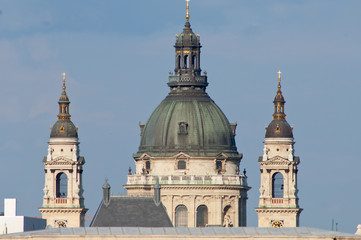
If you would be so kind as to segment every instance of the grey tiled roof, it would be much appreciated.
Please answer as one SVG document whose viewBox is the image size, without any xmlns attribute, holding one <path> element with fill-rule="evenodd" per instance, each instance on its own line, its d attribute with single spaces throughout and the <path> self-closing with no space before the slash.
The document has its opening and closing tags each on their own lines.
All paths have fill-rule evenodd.
<svg viewBox="0 0 361 240">
<path fill-rule="evenodd" d="M 116 196 L 111 196 L 109 204 L 107 205 L 102 201 L 90 226 L 93 227 L 171 227 L 173 226 L 164 207 L 161 202 L 158 207 L 154 201 L 152 197 L 138 197 Z M 127 231 L 134 231 L 131 229 L 127 229 Z"/>
<path fill-rule="evenodd" d="M 169 228 L 165 227 L 157 228 L 131 227 L 87 227 L 85 228 L 62 228 L 50 229 L 12 234 L 0 236 L 0 239 L 10 236 L 29 236 L 52 235 L 104 235 L 102 236 L 111 235 L 136 236 L 137 235 L 150 235 L 181 236 L 188 236 L 195 235 L 212 237 L 213 236 L 226 236 L 230 237 L 235 236 L 274 236 L 285 236 L 308 237 L 317 237 L 321 236 L 328 237 L 353 237 L 353 239 L 361 239 L 361 237 L 353 234 L 325 230 L 307 227 L 287 228 L 268 228 L 246 227 L 227 228 L 217 227 L 195 228 L 174 227 Z"/>
</svg>

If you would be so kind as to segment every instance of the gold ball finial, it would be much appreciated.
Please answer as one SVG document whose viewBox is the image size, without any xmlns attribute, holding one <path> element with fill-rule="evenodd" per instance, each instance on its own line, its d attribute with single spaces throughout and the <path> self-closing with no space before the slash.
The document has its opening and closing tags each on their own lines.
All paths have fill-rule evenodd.
<svg viewBox="0 0 361 240">
<path fill-rule="evenodd" d="M 187 9 L 186 16 L 187 21 L 188 21 L 190 16 L 189 15 L 189 4 L 190 0 L 184 0 L 187 2 L 186 11 Z"/>
</svg>

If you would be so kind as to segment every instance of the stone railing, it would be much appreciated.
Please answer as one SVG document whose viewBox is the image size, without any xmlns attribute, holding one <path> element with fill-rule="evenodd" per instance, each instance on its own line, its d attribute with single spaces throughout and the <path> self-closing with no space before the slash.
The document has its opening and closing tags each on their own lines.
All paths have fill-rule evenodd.
<svg viewBox="0 0 361 240">
<path fill-rule="evenodd" d="M 190 82 L 203 83 L 207 83 L 207 79 L 206 76 L 173 76 L 169 76 L 169 83 L 185 83 Z"/>
<path fill-rule="evenodd" d="M 283 198 L 272 198 L 271 202 L 273 203 L 271 204 L 283 204 Z"/>
<path fill-rule="evenodd" d="M 57 203 L 55 204 L 67 204 L 67 198 L 56 198 L 55 202 Z"/>
<path fill-rule="evenodd" d="M 155 185 L 157 177 L 159 180 L 159 184 L 164 185 L 175 185 L 179 184 L 200 185 L 234 185 L 247 186 L 247 178 L 243 175 L 232 175 L 228 176 L 222 175 L 203 176 L 197 175 L 167 175 L 155 176 L 149 175 L 143 174 L 145 175 L 128 175 L 127 185 Z"/>
</svg>

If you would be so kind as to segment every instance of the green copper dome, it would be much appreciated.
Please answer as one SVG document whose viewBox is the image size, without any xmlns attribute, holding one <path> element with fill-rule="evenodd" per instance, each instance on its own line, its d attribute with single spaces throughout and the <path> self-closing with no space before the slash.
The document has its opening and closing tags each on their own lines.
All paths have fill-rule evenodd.
<svg viewBox="0 0 361 240">
<path fill-rule="evenodd" d="M 197 156 L 202 157 L 215 157 L 222 153 L 226 154 L 230 157 L 241 158 L 242 155 L 237 152 L 234 136 L 229 122 L 224 114 L 220 109 L 208 95 L 205 90 L 208 85 L 206 74 L 202 75 L 200 65 L 200 53 L 201 45 L 197 36 L 193 33 L 187 18 L 183 33 L 177 37 L 175 46 L 175 65 L 174 74 L 170 74 L 168 85 L 171 91 L 168 95 L 153 112 L 142 130 L 140 147 L 134 157 L 139 157 L 141 154 L 146 153 L 153 157 L 157 156 L 170 157 L 180 152 L 186 153 L 193 157 Z"/>
<path fill-rule="evenodd" d="M 142 132 L 141 144 L 137 155 L 145 152 L 151 156 L 172 156 L 180 152 L 184 152 L 192 156 L 216 156 L 223 152 L 230 156 L 238 157 L 237 147 L 236 149 L 235 140 L 229 122 L 224 114 L 208 95 L 201 96 L 172 96 L 170 93 L 160 104 L 151 115 Z"/>
</svg>

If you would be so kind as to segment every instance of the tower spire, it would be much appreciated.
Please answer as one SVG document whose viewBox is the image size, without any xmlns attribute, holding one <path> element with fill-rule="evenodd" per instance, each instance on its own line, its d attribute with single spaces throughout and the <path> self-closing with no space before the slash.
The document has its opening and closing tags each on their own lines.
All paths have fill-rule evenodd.
<svg viewBox="0 0 361 240">
<path fill-rule="evenodd" d="M 65 83 L 66 77 L 65 79 L 66 74 L 64 71 L 62 75 L 63 75 L 63 90 L 64 92 L 66 88 Z"/>
<path fill-rule="evenodd" d="M 190 0 L 186 0 L 187 3 L 186 8 L 186 17 L 187 23 L 189 20 L 189 16 L 190 18 L 189 11 L 189 4 Z"/>
<path fill-rule="evenodd" d="M 62 74 L 63 78 L 62 80 L 63 82 L 62 90 L 63 90 L 58 102 L 59 106 L 59 109 L 58 120 L 70 120 L 71 116 L 69 113 L 69 108 L 70 102 L 65 90 L 66 90 L 65 80 L 66 82 L 65 74 L 66 76 L 65 72 Z"/>
<path fill-rule="evenodd" d="M 275 111 L 273 115 L 273 119 L 276 120 L 285 120 L 286 118 L 286 116 L 284 112 L 284 106 L 285 102 L 284 98 L 282 94 L 281 87 L 281 74 L 282 72 L 280 70 L 276 73 L 278 73 L 278 89 L 277 93 L 273 102 Z"/>
</svg>

